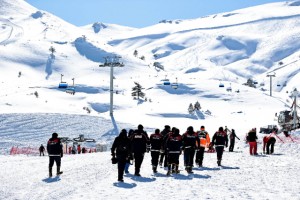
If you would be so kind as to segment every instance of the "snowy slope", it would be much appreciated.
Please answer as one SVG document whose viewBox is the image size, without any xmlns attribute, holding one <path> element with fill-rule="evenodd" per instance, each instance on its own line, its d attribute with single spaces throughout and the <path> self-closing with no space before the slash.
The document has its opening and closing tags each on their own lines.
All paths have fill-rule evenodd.
<svg viewBox="0 0 300 200">
<path fill-rule="evenodd" d="M 204 166 L 202 169 L 195 168 L 192 176 L 183 171 L 180 174 L 169 177 L 166 176 L 166 170 L 159 168 L 156 176 L 151 172 L 150 155 L 146 154 L 141 170 L 142 177 L 136 177 L 132 175 L 134 169 L 133 165 L 129 167 L 130 174 L 124 176 L 124 183 L 117 183 L 117 170 L 116 165 L 111 165 L 109 152 L 80 155 L 65 155 L 62 159 L 62 169 L 65 173 L 59 177 L 47 178 L 47 171 L 48 157 L 10 156 L 0 156 L 1 177 L 1 199 L 42 199 L 46 200 L 59 199 L 175 199 L 284 199 L 290 199 L 295 200 L 299 199 L 299 146 L 291 145 L 276 145 L 275 150 L 276 154 L 269 156 L 262 155 L 257 157 L 250 156 L 241 141 L 236 152 L 230 153 L 224 152 L 223 167 L 217 167 L 216 162 L 216 154 L 205 153 Z M 180 160 L 180 169 L 183 169 L 181 155 Z"/>
<path fill-rule="evenodd" d="M 76 27 L 47 12 L 38 10 L 22 0 L 0 0 L 0 7 L 0 180 L 0 199 L 162 199 L 300 199 L 299 186 L 299 131 L 292 131 L 294 142 L 280 134 L 285 143 L 277 141 L 274 155 L 250 156 L 244 138 L 249 129 L 277 123 L 274 114 L 285 109 L 289 110 L 292 103 L 290 92 L 295 88 L 299 88 L 299 33 L 300 1 L 292 1 L 270 4 L 208 16 L 199 19 L 166 21 L 153 26 L 139 29 L 98 22 L 82 27 Z M 166 178 L 164 169 L 160 167 L 158 175 L 152 175 L 149 154 L 146 155 L 141 172 L 142 178 L 132 177 L 133 165 L 130 169 L 131 174 L 125 176 L 125 183 L 117 183 L 116 166 L 111 165 L 109 152 L 80 155 L 64 155 L 62 163 L 63 175 L 59 178 L 47 179 L 48 157 L 8 155 L 13 146 L 37 148 L 46 142 L 54 131 L 61 137 L 75 138 L 82 134 L 110 147 L 111 143 L 121 129 L 135 129 L 138 124 L 143 124 L 149 135 L 156 127 L 161 129 L 167 124 L 179 128 L 182 134 L 189 125 L 198 130 L 203 124 L 211 135 L 221 126 L 227 126 L 234 129 L 241 140 L 237 142 L 234 154 L 225 150 L 223 167 L 217 167 L 215 154 L 205 154 L 204 167 L 200 169 L 196 168 L 194 176 L 188 176 L 184 171 L 179 175 Z M 109 68 L 98 68 L 99 64 L 103 64 L 105 56 L 120 55 L 125 67 L 114 69 L 114 117 L 109 116 L 110 103 L 109 96 Z M 134 100 L 131 95 L 134 82 L 140 82 L 148 100 Z M 75 86 L 76 94 L 71 96 L 57 86 L 60 80 L 63 73 L 62 81 Z M 277 73 L 273 80 L 273 97 L 269 96 L 269 80 L 266 76 L 268 72 Z M 257 90 L 243 85 L 249 77 L 259 81 Z M 202 110 L 189 114 L 187 110 L 190 103 L 194 104 L 198 100 Z M 163 84 L 165 77 L 172 83 L 178 83 L 178 90 Z M 154 61 L 164 64 L 165 70 L 160 70 L 153 67 Z M 262 152 L 261 140 L 264 134 L 259 134 L 259 142 L 258 153 Z M 138 51 L 138 57 L 133 56 L 134 50 Z M 51 56 L 50 47 L 56 48 Z M 179 169 L 183 169 L 182 158 Z M 220 83 L 225 84 L 224 88 L 219 87 Z M 231 86 L 232 92 L 226 91 Z"/>
</svg>

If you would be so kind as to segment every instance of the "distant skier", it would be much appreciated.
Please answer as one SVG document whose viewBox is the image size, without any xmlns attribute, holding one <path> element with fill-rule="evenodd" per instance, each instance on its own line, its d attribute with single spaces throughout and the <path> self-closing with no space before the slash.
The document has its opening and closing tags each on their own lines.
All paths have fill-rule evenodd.
<svg viewBox="0 0 300 200">
<path fill-rule="evenodd" d="M 160 155 L 159 165 L 161 166 L 164 165 L 162 166 L 167 167 L 167 157 L 165 151 L 165 142 L 168 136 L 168 135 L 171 131 L 171 127 L 169 125 L 165 125 L 164 129 L 162 130 L 160 134 L 162 135 L 163 139 Z"/>
<path fill-rule="evenodd" d="M 130 141 L 128 137 L 127 136 L 127 131 L 124 129 L 122 129 L 122 130 L 119 135 L 119 136 L 116 137 L 113 143 L 111 150 L 111 154 L 114 158 L 116 156 L 118 163 L 118 181 L 120 182 L 124 182 L 123 177 L 125 166 L 130 153 Z"/>
<path fill-rule="evenodd" d="M 252 128 L 248 133 L 246 138 L 248 143 L 249 143 L 250 151 L 250 155 L 257 155 L 257 141 L 256 128 Z"/>
<path fill-rule="evenodd" d="M 172 128 L 173 132 L 173 134 L 170 134 L 166 141 L 166 152 L 168 156 L 168 170 L 167 175 L 169 175 L 172 173 L 179 173 L 179 168 L 178 170 L 179 164 L 179 157 L 181 153 L 182 141 L 182 136 L 178 133 L 180 133 L 179 129 L 175 128 Z"/>
<path fill-rule="evenodd" d="M 45 147 L 44 147 L 42 143 L 41 146 L 39 148 L 40 156 L 43 155 L 44 156 Z"/>
<path fill-rule="evenodd" d="M 200 129 L 201 130 L 197 132 L 200 142 L 201 143 L 197 144 L 198 147 L 196 153 L 196 161 L 195 159 L 196 164 L 200 167 L 202 167 L 203 161 L 204 156 L 205 148 L 209 146 L 210 142 L 210 138 L 208 133 L 205 129 L 205 126 L 201 126 Z"/>
<path fill-rule="evenodd" d="M 49 177 L 52 177 L 52 168 L 55 161 L 57 168 L 57 175 L 59 175 L 63 173 L 64 172 L 60 171 L 61 163 L 61 159 L 63 156 L 63 148 L 62 144 L 60 140 L 60 138 L 58 138 L 58 134 L 57 133 L 53 133 L 52 136 L 53 137 L 49 139 L 47 145 L 47 149 L 49 157 Z"/>
<path fill-rule="evenodd" d="M 198 135 L 194 130 L 192 126 L 190 126 L 186 129 L 188 130 L 182 135 L 183 146 L 184 154 L 184 162 L 185 168 L 188 173 L 193 173 L 192 170 L 194 159 L 195 152 L 197 148 L 196 146 L 197 142 L 199 145 L 200 141 Z"/>
<path fill-rule="evenodd" d="M 160 130 L 158 129 L 156 129 L 154 134 L 151 134 L 150 136 L 151 154 L 151 159 L 152 169 L 154 173 L 157 173 L 157 169 L 159 157 L 160 151 L 162 145 L 163 139 L 162 135 L 160 134 Z"/>
<path fill-rule="evenodd" d="M 224 146 L 228 147 L 228 138 L 226 133 L 223 128 L 224 127 L 219 127 L 219 129 L 213 136 L 212 141 L 212 145 L 214 145 L 217 153 L 217 162 L 218 166 L 221 166 L 221 162 L 224 149 Z"/>
<path fill-rule="evenodd" d="M 230 134 L 229 137 L 230 141 L 229 152 L 233 152 L 235 143 L 235 139 L 236 137 L 239 141 L 240 139 L 240 138 L 236 136 L 235 131 L 236 130 L 232 129 Z"/>
<path fill-rule="evenodd" d="M 131 145 L 132 149 L 133 157 L 135 161 L 135 176 L 141 176 L 140 173 L 140 168 L 143 161 L 145 152 L 149 152 L 150 146 L 150 142 L 149 138 L 147 134 L 143 129 L 143 127 L 140 123 L 140 125 L 138 125 L 138 129 L 134 131 L 134 133 L 131 138 Z"/>
</svg>

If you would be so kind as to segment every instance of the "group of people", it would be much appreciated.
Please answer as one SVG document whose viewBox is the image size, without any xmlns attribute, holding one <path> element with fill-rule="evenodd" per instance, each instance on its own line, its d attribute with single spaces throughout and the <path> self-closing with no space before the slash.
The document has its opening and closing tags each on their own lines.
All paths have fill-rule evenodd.
<svg viewBox="0 0 300 200">
<path fill-rule="evenodd" d="M 268 135 L 263 137 L 263 153 L 269 154 L 273 154 L 274 152 L 274 146 L 276 142 L 276 138 L 273 136 L 277 134 L 277 130 L 278 129 L 274 128 L 271 133 L 271 134 Z M 257 139 L 256 128 L 252 128 L 248 133 L 246 137 L 246 141 L 249 143 L 250 151 L 250 155 L 258 155 L 257 150 Z"/>
<path fill-rule="evenodd" d="M 153 172 L 156 173 L 158 165 L 163 166 L 167 168 L 167 175 L 174 173 L 179 173 L 179 157 L 183 152 L 185 170 L 189 173 L 193 173 L 192 169 L 195 163 L 198 167 L 202 167 L 203 163 L 205 148 L 214 148 L 217 153 L 217 163 L 220 167 L 223 154 L 224 148 L 228 146 L 228 132 L 230 132 L 230 151 L 233 151 L 234 147 L 235 138 L 239 139 L 235 134 L 234 128 L 231 130 L 221 127 L 215 132 L 211 141 L 209 135 L 204 126 L 201 126 L 199 131 L 195 131 L 193 127 L 189 126 L 185 132 L 181 134 L 178 128 L 166 125 L 162 131 L 159 129 L 155 129 L 154 133 L 149 136 L 144 130 L 142 125 L 138 125 L 136 130 L 131 129 L 127 136 L 127 130 L 123 129 L 114 141 L 111 149 L 112 161 L 118 164 L 118 181 L 123 182 L 123 174 L 128 172 L 129 163 L 134 160 L 135 169 L 134 176 L 140 176 L 140 169 L 146 152 L 151 152 L 151 163 Z"/>
</svg>

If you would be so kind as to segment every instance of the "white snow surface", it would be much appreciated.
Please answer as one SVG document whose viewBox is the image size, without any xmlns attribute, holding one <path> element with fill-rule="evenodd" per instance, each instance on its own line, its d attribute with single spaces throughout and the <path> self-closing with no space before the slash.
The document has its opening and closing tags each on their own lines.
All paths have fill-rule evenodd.
<svg viewBox="0 0 300 200">
<path fill-rule="evenodd" d="M 249 146 L 244 142 L 245 135 L 251 128 L 277 124 L 275 114 L 282 110 L 289 110 L 292 104 L 291 91 L 295 88 L 300 89 L 299 75 L 300 35 L 300 1 L 289 1 L 274 3 L 188 20 L 172 20 L 152 26 L 140 29 L 98 22 L 82 27 L 76 27 L 45 11 L 38 10 L 22 0 L 0 0 L 0 170 L 0 200 L 43 199 L 47 200 L 58 199 L 288 199 L 300 199 L 300 165 L 299 152 L 300 130 L 291 132 L 294 142 L 282 135 L 278 135 L 284 142 L 277 138 L 274 155 L 262 155 L 262 138 L 265 134 L 258 134 L 258 156 L 249 156 Z M 75 155 L 65 154 L 62 160 L 62 168 L 64 172 L 60 177 L 48 178 L 48 157 L 33 155 L 9 155 L 12 147 L 37 149 L 41 143 L 45 145 L 53 132 L 57 132 L 60 137 L 77 138 L 81 133 L 87 138 L 94 138 L 98 144 L 106 145 L 110 149 L 112 141 L 122 129 L 134 129 L 142 123 L 149 135 L 157 128 L 162 129 L 167 124 L 180 129 L 181 134 L 191 125 L 197 131 L 203 124 L 211 136 L 223 125 L 236 130 L 237 136 L 242 140 L 236 140 L 235 152 L 231 153 L 225 148 L 221 167 L 217 166 L 215 153 L 205 153 L 203 168 L 194 167 L 194 175 L 189 175 L 184 171 L 182 155 L 180 159 L 180 174 L 167 177 L 165 168 L 158 168 L 158 174 L 152 173 L 150 154 L 146 154 L 141 170 L 142 177 L 133 176 L 134 166 L 129 167 L 130 174 L 124 176 L 124 183 L 117 182 L 117 166 L 111 164 L 110 151 Z M 103 64 L 106 56 L 120 55 L 124 68 L 114 68 L 114 107 L 113 118 L 109 113 L 110 107 L 109 68 L 98 68 L 99 64 Z M 147 99 L 134 100 L 131 95 L 134 82 L 139 82 L 144 89 Z M 65 89 L 59 89 L 58 85 L 61 80 L 61 73 L 64 81 L 72 86 L 74 77 L 75 95 L 66 94 Z M 187 111 L 189 104 L 197 101 L 201 104 L 201 110 L 190 115 Z M 243 85 L 249 77 L 259 82 L 256 89 Z M 166 77 L 173 83 L 178 82 L 178 90 L 162 83 Z M 272 84 L 272 96 L 270 96 L 270 83 L 267 73 L 275 73 Z M 160 70 L 153 67 L 153 62 L 160 62 L 166 70 Z M 55 52 L 51 55 L 49 47 L 55 47 Z M 138 51 L 138 57 L 133 56 L 134 50 Z M 224 88 L 219 87 L 220 82 L 224 84 Z M 232 92 L 226 91 L 231 86 Z M 94 147 L 96 145 L 83 143 Z"/>
</svg>

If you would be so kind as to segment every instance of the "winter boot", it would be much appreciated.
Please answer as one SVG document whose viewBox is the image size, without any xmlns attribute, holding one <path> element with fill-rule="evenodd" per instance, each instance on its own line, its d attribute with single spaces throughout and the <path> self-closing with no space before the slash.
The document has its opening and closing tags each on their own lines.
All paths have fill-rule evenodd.
<svg viewBox="0 0 300 200">
<path fill-rule="evenodd" d="M 218 166 L 221 166 L 221 160 L 218 160 L 217 162 Z"/>
<path fill-rule="evenodd" d="M 175 168 L 175 173 L 178 174 L 180 173 L 179 168 L 178 170 L 178 165 L 176 165 Z"/>
<path fill-rule="evenodd" d="M 60 175 L 64 172 L 60 171 L 60 166 L 57 166 L 57 176 L 58 176 Z"/>
<path fill-rule="evenodd" d="M 49 177 L 52 177 L 52 168 L 49 168 Z"/>
<path fill-rule="evenodd" d="M 157 173 L 157 166 L 152 166 L 152 169 L 154 173 Z"/>
</svg>

